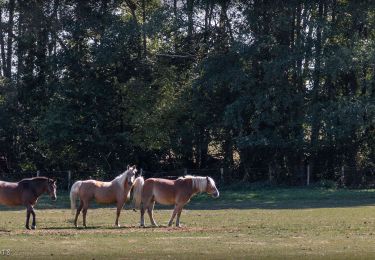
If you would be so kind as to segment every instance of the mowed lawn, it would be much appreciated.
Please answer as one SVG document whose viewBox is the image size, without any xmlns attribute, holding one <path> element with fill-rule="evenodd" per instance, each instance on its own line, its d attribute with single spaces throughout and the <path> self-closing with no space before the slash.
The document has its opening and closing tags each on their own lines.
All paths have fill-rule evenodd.
<svg viewBox="0 0 375 260">
<path fill-rule="evenodd" d="M 11 209 L 0 206 L 0 259 L 5 258 L 2 254 L 10 252 L 10 258 L 100 259 L 226 259 L 313 258 L 335 258 L 339 259 L 368 258 L 375 258 L 375 190 L 331 190 L 316 188 L 307 189 L 303 188 L 269 188 L 262 189 L 236 191 L 230 190 L 222 191 L 220 199 L 214 199 L 201 195 L 194 198 L 182 214 L 182 228 L 169 228 L 165 226 L 171 214 L 171 208 L 156 206 L 155 218 L 161 227 L 155 228 L 138 228 L 139 212 L 130 211 L 131 205 L 127 205 L 121 216 L 121 228 L 114 228 L 115 211 L 113 207 L 102 207 L 95 205 L 88 212 L 88 228 L 73 228 L 67 193 L 60 195 L 57 202 L 52 203 L 47 196 L 42 197 L 36 209 L 37 219 L 37 231 L 24 230 L 25 210 L 21 208 Z M 149 221 L 146 215 L 147 225 Z"/>
</svg>

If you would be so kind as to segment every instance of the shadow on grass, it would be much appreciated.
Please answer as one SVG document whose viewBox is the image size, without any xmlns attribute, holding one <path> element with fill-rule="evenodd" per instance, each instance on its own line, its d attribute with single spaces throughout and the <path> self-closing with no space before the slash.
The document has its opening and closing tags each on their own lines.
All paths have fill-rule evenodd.
<svg viewBox="0 0 375 260">
<path fill-rule="evenodd" d="M 73 225 L 71 226 L 63 226 L 65 227 L 57 226 L 52 226 L 41 228 L 39 229 L 44 230 L 75 230 L 79 231 L 86 230 L 127 230 L 137 228 L 142 228 L 138 226 L 140 225 L 124 226 L 117 227 L 113 226 L 105 226 L 107 225 L 99 226 L 89 226 L 85 227 L 81 226 L 75 227 Z M 159 227 L 155 227 L 150 226 L 145 228 L 157 228 Z"/>
<path fill-rule="evenodd" d="M 236 191 L 232 190 L 223 190 L 220 198 L 216 199 L 210 198 L 205 195 L 198 195 L 191 203 L 187 205 L 186 209 L 273 209 L 298 209 L 321 208 L 353 207 L 362 206 L 370 206 L 375 205 L 375 190 L 360 190 L 338 189 L 308 188 L 265 188 L 267 189 L 245 190 Z"/>
<path fill-rule="evenodd" d="M 351 207 L 375 205 L 375 190 L 323 189 L 325 188 L 265 188 L 261 189 L 256 189 L 222 190 L 220 198 L 215 199 L 203 194 L 198 195 L 192 198 L 190 203 L 185 206 L 185 209 L 213 210 L 228 209 L 298 209 L 321 208 Z M 38 210 L 43 209 L 70 209 L 70 202 L 68 192 L 61 192 L 58 197 L 58 201 L 51 201 L 49 197 L 43 194 L 35 208 Z M 115 205 L 105 205 L 92 202 L 89 209 L 102 208 L 115 209 Z M 8 207 L 0 206 L 0 211 L 15 210 L 25 210 L 23 206 L 15 207 Z M 156 203 L 155 209 L 173 209 L 173 206 L 164 206 Z M 124 207 L 125 210 L 131 210 L 133 206 L 129 201 Z"/>
<path fill-rule="evenodd" d="M 357 200 L 359 199 L 352 200 L 338 201 L 334 199 L 328 199 L 324 201 L 309 200 L 299 201 L 296 200 L 292 201 L 273 201 L 275 200 L 267 201 L 237 201 L 235 202 L 221 201 L 208 206 L 206 203 L 201 203 L 197 202 L 192 204 L 185 207 L 186 209 L 197 210 L 202 210 L 207 209 L 211 210 L 232 209 L 301 209 L 324 208 L 335 208 L 350 207 L 369 206 L 373 206 L 375 203 L 375 198 L 373 199 L 365 199 Z"/>
<path fill-rule="evenodd" d="M 105 229 L 105 227 L 99 226 L 91 226 L 85 227 L 81 226 L 75 227 L 73 225 L 71 226 L 63 226 L 65 227 L 57 226 L 53 226 L 41 228 L 39 229 L 44 230 L 90 230 L 101 229 Z"/>
</svg>

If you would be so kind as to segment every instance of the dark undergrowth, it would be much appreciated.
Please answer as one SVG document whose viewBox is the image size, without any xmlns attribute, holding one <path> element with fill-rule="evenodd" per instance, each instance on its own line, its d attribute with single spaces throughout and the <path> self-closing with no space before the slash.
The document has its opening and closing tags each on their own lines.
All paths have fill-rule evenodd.
<svg viewBox="0 0 375 260">
<path fill-rule="evenodd" d="M 304 187 L 283 187 L 277 186 L 232 185 L 220 188 L 220 197 L 215 199 L 206 194 L 200 194 L 192 198 L 190 203 L 185 207 L 189 209 L 228 209 L 232 208 L 237 209 L 292 209 L 346 207 L 371 205 L 375 204 L 375 189 L 348 189 L 326 188 L 318 186 Z M 37 206 L 38 209 L 70 208 L 69 192 L 63 191 L 58 193 L 58 200 L 54 203 L 47 195 L 43 195 L 39 200 Z M 100 207 L 114 207 L 111 205 L 103 205 L 92 202 L 91 207 L 95 208 Z M 133 209 L 132 202 L 127 202 L 124 209 Z M 171 208 L 171 206 L 164 206 L 156 204 L 156 209 L 167 208 Z M 0 210 L 9 210 L 14 208 L 0 206 Z"/>
</svg>

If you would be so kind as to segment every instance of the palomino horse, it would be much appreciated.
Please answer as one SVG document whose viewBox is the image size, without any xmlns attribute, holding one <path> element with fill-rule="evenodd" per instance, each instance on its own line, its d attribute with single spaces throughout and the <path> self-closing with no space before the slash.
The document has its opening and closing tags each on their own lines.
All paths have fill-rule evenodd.
<svg viewBox="0 0 375 260">
<path fill-rule="evenodd" d="M 175 205 L 174 210 L 169 222 L 168 226 L 172 226 L 174 218 L 177 214 L 176 226 L 180 228 L 180 217 L 183 207 L 190 201 L 191 197 L 198 193 L 206 192 L 216 198 L 219 197 L 219 192 L 213 179 L 209 177 L 189 176 L 181 177 L 176 180 L 172 180 L 157 178 L 152 178 L 145 180 L 141 177 L 139 177 L 135 180 L 133 197 L 136 208 L 141 209 L 141 215 L 140 226 L 144 227 L 144 215 L 146 208 L 152 225 L 157 227 L 157 225 L 153 217 L 153 210 L 155 202 L 165 205 Z"/>
<path fill-rule="evenodd" d="M 74 224 L 77 228 L 77 219 L 82 209 L 83 212 L 83 226 L 86 227 L 86 216 L 90 201 L 94 199 L 99 203 L 108 204 L 117 204 L 117 213 L 116 218 L 115 225 L 119 227 L 119 222 L 118 222 L 121 210 L 130 195 L 130 191 L 133 185 L 133 184 L 137 170 L 135 165 L 127 169 L 124 173 L 118 176 L 110 182 L 104 182 L 93 180 L 78 181 L 73 184 L 71 188 L 70 194 L 71 206 L 73 213 L 76 208 L 76 199 L 79 198 L 80 200 L 80 204 L 76 211 L 75 219 Z"/>
<path fill-rule="evenodd" d="M 0 181 L 0 204 L 8 206 L 15 206 L 24 205 L 27 209 L 26 223 L 25 228 L 30 229 L 29 225 L 30 213 L 33 217 L 31 229 L 36 229 L 36 219 L 35 215 L 34 208 L 40 195 L 44 193 L 48 193 L 52 200 L 56 201 L 56 181 L 45 177 L 36 177 L 32 178 L 24 179 L 16 183 Z"/>
</svg>

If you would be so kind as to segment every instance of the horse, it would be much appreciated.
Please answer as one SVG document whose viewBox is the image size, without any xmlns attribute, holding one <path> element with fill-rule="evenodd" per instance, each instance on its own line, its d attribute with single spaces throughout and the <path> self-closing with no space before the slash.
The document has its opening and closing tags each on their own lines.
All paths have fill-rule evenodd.
<svg viewBox="0 0 375 260">
<path fill-rule="evenodd" d="M 11 182 L 0 181 L 0 204 L 8 206 L 16 206 L 23 205 L 27 208 L 26 225 L 25 224 L 26 229 L 30 229 L 29 225 L 30 215 L 31 214 L 33 218 L 32 222 L 31 229 L 36 229 L 36 216 L 34 211 L 34 207 L 36 204 L 39 197 L 44 193 L 48 193 L 53 201 L 57 200 L 56 191 L 56 180 L 50 179 L 46 177 L 37 177 L 33 178 L 29 178 L 23 179 L 17 183 Z"/>
<path fill-rule="evenodd" d="M 160 178 L 150 178 L 146 180 L 141 176 L 135 179 L 133 190 L 133 200 L 136 208 L 141 210 L 140 226 L 144 228 L 144 215 L 146 208 L 152 225 L 158 227 L 153 217 L 153 210 L 155 202 L 165 205 L 173 205 L 175 206 L 171 217 L 167 226 L 172 226 L 174 218 L 177 214 L 176 225 L 177 227 L 181 227 L 180 222 L 180 216 L 183 208 L 195 194 L 205 192 L 215 198 L 219 198 L 219 192 L 212 177 L 190 176 L 181 177 L 175 180 L 164 179 Z"/>
<path fill-rule="evenodd" d="M 115 222 L 115 226 L 120 227 L 119 223 L 119 219 L 120 213 L 127 199 L 129 198 L 131 189 L 137 172 L 136 166 L 128 167 L 127 170 L 116 178 L 109 182 L 105 182 L 94 180 L 90 180 L 78 181 L 73 184 L 71 188 L 70 195 L 72 214 L 74 214 L 75 208 L 76 212 L 74 222 L 75 227 L 78 227 L 77 222 L 78 217 L 82 209 L 83 215 L 83 226 L 86 227 L 86 216 L 90 201 L 94 199 L 97 203 L 108 204 L 117 204 L 117 213 Z M 80 206 L 76 209 L 76 202 L 77 198 L 81 199 L 80 200 Z"/>
</svg>

